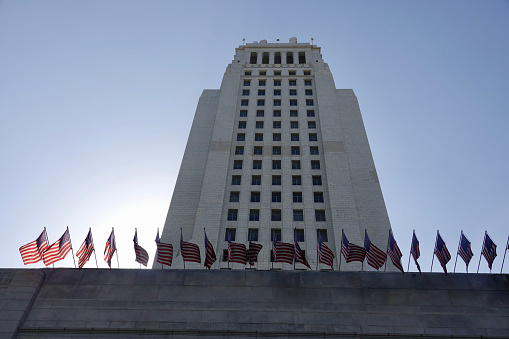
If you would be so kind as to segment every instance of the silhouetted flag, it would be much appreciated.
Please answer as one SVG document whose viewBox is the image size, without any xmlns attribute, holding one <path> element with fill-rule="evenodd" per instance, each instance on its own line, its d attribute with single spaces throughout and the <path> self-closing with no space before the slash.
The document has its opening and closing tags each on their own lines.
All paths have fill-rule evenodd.
<svg viewBox="0 0 509 339">
<path fill-rule="evenodd" d="M 228 261 L 243 264 L 247 264 L 248 260 L 248 255 L 246 247 L 244 244 L 232 242 L 230 240 L 230 235 L 228 235 Z"/>
<path fill-rule="evenodd" d="M 112 229 L 111 233 L 106 243 L 106 244 L 104 252 L 104 259 L 107 263 L 110 268 L 111 268 L 111 259 L 116 250 L 116 243 L 115 239 L 114 230 Z"/>
<path fill-rule="evenodd" d="M 37 239 L 27 244 L 20 247 L 19 250 L 23 261 L 25 265 L 30 264 L 36 263 L 42 260 L 42 253 L 48 249 L 49 245 L 47 235 L 45 227 L 40 235 Z"/>
<path fill-rule="evenodd" d="M 206 267 L 209 269 L 216 260 L 217 260 L 216 255 L 214 251 L 214 249 L 212 245 L 208 239 L 205 231 L 204 230 L 205 238 L 205 253 L 206 255 L 204 265 Z"/>
<path fill-rule="evenodd" d="M 79 260 L 78 261 L 78 266 L 80 270 L 86 263 L 90 259 L 91 255 L 94 250 L 94 248 L 91 230 L 90 228 L 87 236 L 82 244 L 78 250 L 76 254 Z"/>
<path fill-rule="evenodd" d="M 318 256 L 319 262 L 325 264 L 329 266 L 333 269 L 333 264 L 334 254 L 330 248 L 324 243 L 323 242 L 321 238 L 321 234 L 319 232 L 318 237 Z"/>
<path fill-rule="evenodd" d="M 295 253 L 295 261 L 300 263 L 311 269 L 310 265 L 309 264 L 306 259 L 305 254 L 301 249 L 299 244 L 298 243 L 297 238 L 297 234 L 295 234 L 295 247 L 294 245 Z"/>
<path fill-rule="evenodd" d="M 379 249 L 379 248 L 372 244 L 366 231 L 365 234 L 365 246 L 367 262 L 369 265 L 377 269 L 377 270 L 384 265 L 386 258 L 386 253 L 385 253 Z"/>
<path fill-rule="evenodd" d="M 137 230 L 135 230 L 135 235 L 133 240 L 134 244 L 134 248 L 136 256 L 136 257 L 135 261 L 146 266 L 147 266 L 148 260 L 149 260 L 149 256 L 146 250 L 141 247 L 138 243 L 137 232 Z"/>
<path fill-rule="evenodd" d="M 184 261 L 192 262 L 201 263 L 201 258 L 200 253 L 199 246 L 193 243 L 189 242 L 184 242 L 182 238 L 182 231 L 181 233 L 180 248 L 182 257 Z"/>
<path fill-rule="evenodd" d="M 497 256 L 496 251 L 496 246 L 491 239 L 487 233 L 488 232 L 485 232 L 485 236 L 483 244 L 482 253 L 486 260 L 488 264 L 489 269 L 491 270 L 492 268 L 492 264 L 496 256 Z"/>
<path fill-rule="evenodd" d="M 470 261 L 473 256 L 473 253 L 471 249 L 471 242 L 467 239 L 463 233 L 464 232 L 461 232 L 459 248 L 458 249 L 458 253 L 460 256 L 464 261 L 466 263 L 467 269 Z"/>
<path fill-rule="evenodd" d="M 249 263 L 252 267 L 254 264 L 257 260 L 258 253 L 259 253 L 263 246 L 261 244 L 255 243 L 250 241 L 249 244 L 249 253 L 248 251 L 249 257 Z"/>
<path fill-rule="evenodd" d="M 60 260 L 64 259 L 68 252 L 70 251 L 71 247 L 69 231 L 68 228 L 64 233 L 62 237 L 49 247 L 43 254 L 43 260 L 46 266 L 48 266 Z"/>
<path fill-rule="evenodd" d="M 421 269 L 419 264 L 416 260 L 420 257 L 419 242 L 415 234 L 415 232 L 414 230 L 412 238 L 411 251 L 412 256 L 414 260 L 415 264 L 420 272 L 421 272 Z"/>
<path fill-rule="evenodd" d="M 389 232 L 389 239 L 388 254 L 391 259 L 392 262 L 396 268 L 397 268 L 402 272 L 404 272 L 401 261 L 402 254 L 392 234 L 392 232 Z"/>
<path fill-rule="evenodd" d="M 447 274 L 447 270 L 446 265 L 450 260 L 451 256 L 447 248 L 445 243 L 438 232 L 437 230 L 437 235 L 436 244 L 435 246 L 434 253 L 437 257 L 445 273 Z"/>
<path fill-rule="evenodd" d="M 345 234 L 343 232 L 342 237 L 342 249 L 341 251 L 344 257 L 346 262 L 349 263 L 354 261 L 358 261 L 363 262 L 365 258 L 366 254 L 366 250 L 363 248 L 357 245 L 350 243 L 349 242 Z"/>
<path fill-rule="evenodd" d="M 164 265 L 171 266 L 172 262 L 173 254 L 173 247 L 171 244 L 160 242 L 159 234 L 159 230 L 158 229 L 157 234 L 155 241 L 157 246 L 156 257 L 156 262 L 157 262 Z"/>
</svg>

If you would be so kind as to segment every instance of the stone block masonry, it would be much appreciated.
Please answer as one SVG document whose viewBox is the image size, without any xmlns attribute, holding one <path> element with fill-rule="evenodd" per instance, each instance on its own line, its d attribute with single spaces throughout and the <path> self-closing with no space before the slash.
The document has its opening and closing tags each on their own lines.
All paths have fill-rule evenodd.
<svg viewBox="0 0 509 339">
<path fill-rule="evenodd" d="M 0 273 L 0 338 L 61 338 L 65 337 L 134 338 L 250 337 L 277 338 L 293 337 L 390 338 L 434 338 L 439 337 L 468 338 L 509 338 L 509 275 L 472 274 L 406 273 L 288 271 L 163 270 L 47 269 L 26 270 L 20 269 L 2 269 Z"/>
</svg>

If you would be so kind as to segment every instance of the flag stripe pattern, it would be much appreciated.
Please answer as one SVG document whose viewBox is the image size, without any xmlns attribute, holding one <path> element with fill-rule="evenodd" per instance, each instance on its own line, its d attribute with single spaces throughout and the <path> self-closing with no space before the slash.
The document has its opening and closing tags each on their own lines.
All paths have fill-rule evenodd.
<svg viewBox="0 0 509 339">
<path fill-rule="evenodd" d="M 23 261 L 25 265 L 30 264 L 36 263 L 42 260 L 42 253 L 48 249 L 49 245 L 47 239 L 47 234 L 45 228 L 37 239 L 27 244 L 20 247 L 20 253 Z"/>
<path fill-rule="evenodd" d="M 485 233 L 485 237 L 482 250 L 482 253 L 488 263 L 488 266 L 490 270 L 492 269 L 492 265 L 495 258 L 497 256 L 496 251 L 496 246 L 491 239 L 487 233 Z"/>
<path fill-rule="evenodd" d="M 114 231 L 112 228 L 112 231 L 106 243 L 106 245 L 104 253 L 104 259 L 107 263 L 110 268 L 111 268 L 111 260 L 116 250 L 116 243 L 115 238 Z"/>
<path fill-rule="evenodd" d="M 391 259 L 392 262 L 396 268 L 397 268 L 402 272 L 404 272 L 403 267 L 401 261 L 402 254 L 392 234 L 392 232 L 389 232 L 389 239 L 388 254 Z"/>
<path fill-rule="evenodd" d="M 157 234 L 155 241 L 157 246 L 156 257 L 156 262 L 157 262 L 164 265 L 171 266 L 172 262 L 173 254 L 173 246 L 170 244 L 160 242 L 159 234 L 159 230 L 158 229 Z"/>
<path fill-rule="evenodd" d="M 301 249 L 296 237 L 295 238 L 295 247 L 294 245 L 295 253 L 295 261 L 300 263 L 311 269 L 311 268 L 307 260 L 306 259 L 305 254 Z"/>
<path fill-rule="evenodd" d="M 181 254 L 183 258 L 184 261 L 192 262 L 201 263 L 201 258 L 200 253 L 199 246 L 193 243 L 183 241 L 181 236 L 180 246 Z"/>
<path fill-rule="evenodd" d="M 366 231 L 365 236 L 365 246 L 367 262 L 369 265 L 377 269 L 377 270 L 383 266 L 385 262 L 386 258 L 387 255 L 376 246 L 372 244 Z"/>
<path fill-rule="evenodd" d="M 320 235 L 319 234 L 318 245 L 318 256 L 319 262 L 325 264 L 329 266 L 333 269 L 333 264 L 334 254 L 330 248 L 324 243 L 323 242 Z"/>
<path fill-rule="evenodd" d="M 209 269 L 216 260 L 217 260 L 216 255 L 214 249 L 212 245 L 208 239 L 206 233 L 205 234 L 205 253 L 206 255 L 204 265 L 206 267 Z"/>
<path fill-rule="evenodd" d="M 417 267 L 419 272 L 421 272 L 421 269 L 419 264 L 417 261 L 417 260 L 420 256 L 419 243 L 414 231 L 412 238 L 411 250 L 411 254 Z"/>
<path fill-rule="evenodd" d="M 363 248 L 357 245 L 350 243 L 349 242 L 345 234 L 343 232 L 342 239 L 342 250 L 341 250 L 346 262 L 349 263 L 354 261 L 358 261 L 363 262 L 365 258 L 366 254 L 366 250 Z"/>
<path fill-rule="evenodd" d="M 46 266 L 48 266 L 60 260 L 64 259 L 68 252 L 70 251 L 71 247 L 69 231 L 68 228 L 64 233 L 62 237 L 49 247 L 43 254 L 43 260 Z"/>
<path fill-rule="evenodd" d="M 252 267 L 257 260 L 258 253 L 259 253 L 263 246 L 260 244 L 249 241 L 249 263 Z"/>
<path fill-rule="evenodd" d="M 464 235 L 462 231 L 460 238 L 460 243 L 458 251 L 459 256 L 461 257 L 468 267 L 470 261 L 473 256 L 473 253 L 471 249 L 471 243 Z"/>
<path fill-rule="evenodd" d="M 138 244 L 137 233 L 137 231 L 135 231 L 135 236 L 133 240 L 134 244 L 134 248 L 136 257 L 135 261 L 146 266 L 148 262 L 149 258 L 147 251 Z"/>
<path fill-rule="evenodd" d="M 434 251 L 434 252 L 438 259 L 445 273 L 447 273 L 447 271 L 446 264 L 450 261 L 451 257 L 451 256 L 447 248 L 445 243 L 441 237 L 439 233 L 437 233 L 437 237 L 436 244 Z"/>
<path fill-rule="evenodd" d="M 86 263 L 90 259 L 91 255 L 94 250 L 94 248 L 92 236 L 91 229 L 90 229 L 87 236 L 75 255 L 78 257 L 78 266 L 80 270 Z"/>
<path fill-rule="evenodd" d="M 232 242 L 229 242 L 228 249 L 228 261 L 231 262 L 243 264 L 247 264 L 248 260 L 248 255 L 246 247 L 244 244 Z"/>
<path fill-rule="evenodd" d="M 274 253 L 274 261 L 277 262 L 281 262 L 291 264 L 293 264 L 294 252 L 294 245 L 290 243 L 279 242 L 277 241 L 275 242 Z"/>
</svg>

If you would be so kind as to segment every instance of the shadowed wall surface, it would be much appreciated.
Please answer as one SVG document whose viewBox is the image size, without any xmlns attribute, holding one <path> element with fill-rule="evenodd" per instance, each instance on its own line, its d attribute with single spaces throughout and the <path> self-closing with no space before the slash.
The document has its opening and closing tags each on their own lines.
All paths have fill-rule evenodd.
<svg viewBox="0 0 509 339">
<path fill-rule="evenodd" d="M 171 270 L 65 269 L 58 268 L 29 270 L 17 269 L 0 269 L 0 338 L 115 337 L 121 338 L 140 337 L 191 337 L 202 336 L 225 337 L 286 337 L 290 336 L 363 338 L 384 336 L 395 337 L 509 337 L 509 275 L 487 274 L 474 274 L 404 273 L 280 271 Z"/>
</svg>

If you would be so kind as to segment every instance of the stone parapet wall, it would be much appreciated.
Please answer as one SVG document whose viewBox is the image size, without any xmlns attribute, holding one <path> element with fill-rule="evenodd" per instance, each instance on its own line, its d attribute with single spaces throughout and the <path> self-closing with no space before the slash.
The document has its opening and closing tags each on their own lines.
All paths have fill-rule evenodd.
<svg viewBox="0 0 509 339">
<path fill-rule="evenodd" d="M 138 337 L 264 337 L 340 337 L 344 338 L 399 337 L 509 337 L 509 275 L 472 274 L 406 273 L 282 271 L 170 270 L 47 269 L 29 270 L 5 270 L 0 270 L 0 338 L 10 338 L 113 337 L 125 338 Z"/>
</svg>

